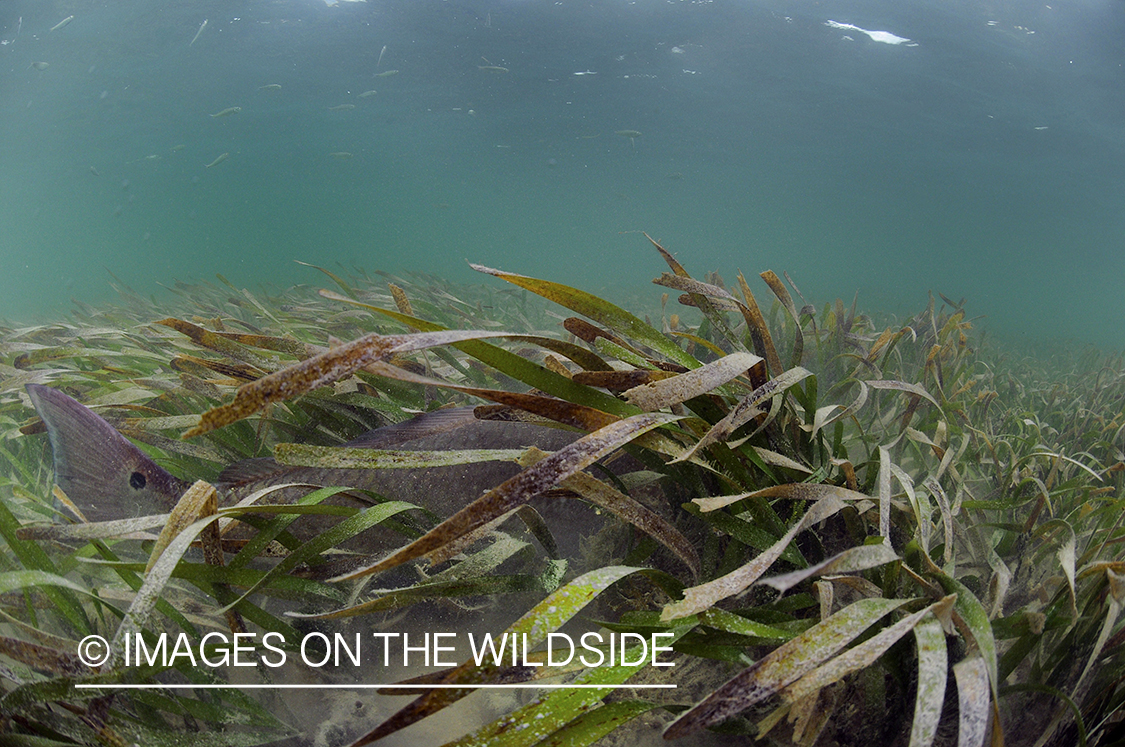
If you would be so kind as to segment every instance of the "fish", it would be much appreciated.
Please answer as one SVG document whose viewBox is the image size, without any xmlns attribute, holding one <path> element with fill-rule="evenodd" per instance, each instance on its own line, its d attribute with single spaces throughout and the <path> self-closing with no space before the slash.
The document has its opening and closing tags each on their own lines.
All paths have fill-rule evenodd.
<svg viewBox="0 0 1125 747">
<path fill-rule="evenodd" d="M 233 106 L 225 109 L 219 112 L 208 115 L 214 118 L 219 118 L 229 116 L 241 112 L 241 107 L 237 106 Z"/>
<path fill-rule="evenodd" d="M 389 70 L 385 71 L 375 74 L 375 77 L 383 78 L 392 76 L 398 74 L 399 70 L 395 69 L 393 70 Z"/>
<path fill-rule="evenodd" d="M 329 111 L 345 111 L 350 110 L 356 108 L 354 104 L 341 104 L 337 105 L 328 107 Z"/>
<path fill-rule="evenodd" d="M 199 28 L 197 32 L 189 44 L 189 47 L 193 45 L 203 32 L 208 24 L 208 20 L 204 19 Z"/>
<path fill-rule="evenodd" d="M 40 384 L 27 384 L 26 392 L 45 426 L 52 450 L 56 484 L 91 522 L 132 518 L 170 511 L 191 483 L 168 472 L 97 414 L 62 391 Z M 268 457 L 241 460 L 225 467 L 213 481 L 221 506 L 232 505 L 259 488 L 296 482 L 310 486 L 339 486 L 372 491 L 388 498 L 409 501 L 445 518 L 521 470 L 514 462 L 491 461 L 441 467 L 398 469 L 338 469 L 285 466 Z M 371 431 L 343 445 L 355 448 L 421 450 L 541 448 L 554 451 L 574 441 L 581 433 L 530 423 L 476 419 L 474 407 L 455 407 L 419 414 L 411 419 Z M 548 517 L 572 528 L 583 527 L 581 534 L 593 533 L 602 521 L 593 508 L 577 501 L 561 501 L 545 498 L 536 506 Z M 374 526 L 357 539 L 362 545 L 351 548 L 373 554 L 396 548 L 404 543 L 403 535 Z M 371 504 L 363 494 L 348 492 L 330 498 L 334 504 L 362 508 Z M 308 539 L 327 528 L 303 517 L 294 533 L 300 538 Z M 313 488 L 281 490 L 270 496 L 270 502 L 292 502 Z M 571 539 L 558 543 L 577 557 L 579 531 Z"/>
<path fill-rule="evenodd" d="M 375 69 L 378 70 L 381 65 L 381 63 L 387 49 L 387 45 L 383 45 L 383 46 L 378 57 L 377 63 Z"/>
<path fill-rule="evenodd" d="M 505 67 L 493 65 L 478 65 L 478 69 L 482 71 L 494 73 L 508 73 L 509 69 Z"/>
<path fill-rule="evenodd" d="M 891 45 L 897 45 L 904 44 L 907 46 L 918 46 L 917 43 L 908 38 L 901 37 L 889 32 L 876 30 L 876 31 L 864 29 L 855 25 L 828 20 L 824 25 L 834 29 L 853 30 L 865 34 L 874 41 Z"/>
<path fill-rule="evenodd" d="M 229 152 L 224 152 L 215 159 L 210 163 L 205 166 L 205 168 L 210 168 L 219 164 L 227 160 L 230 156 Z"/>
<path fill-rule="evenodd" d="M 643 136 L 640 131 L 629 129 L 615 131 L 615 134 L 621 136 L 629 138 L 632 145 L 635 149 L 636 138 Z"/>
<path fill-rule="evenodd" d="M 49 32 L 52 32 L 62 28 L 68 24 L 74 19 L 74 15 L 69 15 L 50 29 L 49 28 Z"/>
<path fill-rule="evenodd" d="M 376 95 L 377 91 L 375 90 L 369 90 L 359 94 L 358 95 L 359 98 L 367 98 L 371 96 Z"/>
<path fill-rule="evenodd" d="M 282 86 L 279 84 L 268 84 L 259 87 L 258 90 L 261 91 L 278 91 L 282 89 Z"/>
<path fill-rule="evenodd" d="M 329 156 L 338 160 L 345 160 L 353 158 L 353 154 L 351 152 L 341 151 L 329 153 Z"/>
</svg>

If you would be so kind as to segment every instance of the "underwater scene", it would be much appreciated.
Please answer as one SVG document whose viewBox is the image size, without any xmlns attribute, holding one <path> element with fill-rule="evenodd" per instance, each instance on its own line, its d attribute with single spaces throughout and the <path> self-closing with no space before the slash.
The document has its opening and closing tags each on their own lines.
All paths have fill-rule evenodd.
<svg viewBox="0 0 1125 747">
<path fill-rule="evenodd" d="M 1125 744 L 1125 293 L 1125 187 L 1125 5 L 1117 0 L 787 2 L 783 0 L 186 0 L 3 0 L 0 12 L 0 744 L 219 747 L 705 745 L 1055 747 Z"/>
</svg>

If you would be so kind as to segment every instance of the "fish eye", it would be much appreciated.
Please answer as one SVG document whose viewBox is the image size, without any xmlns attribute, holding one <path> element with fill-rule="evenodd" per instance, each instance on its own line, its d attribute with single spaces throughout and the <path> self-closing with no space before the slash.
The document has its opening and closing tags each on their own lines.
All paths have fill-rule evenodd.
<svg viewBox="0 0 1125 747">
<path fill-rule="evenodd" d="M 146 478 L 142 473 L 135 471 L 130 475 L 129 482 L 130 486 L 134 489 L 139 490 L 144 488 L 147 482 Z"/>
</svg>

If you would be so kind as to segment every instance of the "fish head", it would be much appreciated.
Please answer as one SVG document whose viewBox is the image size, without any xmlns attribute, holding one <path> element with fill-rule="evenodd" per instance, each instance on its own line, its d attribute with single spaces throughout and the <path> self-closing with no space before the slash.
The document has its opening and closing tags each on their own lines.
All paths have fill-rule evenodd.
<svg viewBox="0 0 1125 747">
<path fill-rule="evenodd" d="M 53 453 L 55 481 L 73 503 L 80 507 L 87 519 L 94 522 L 128 518 L 169 511 L 188 486 L 187 482 L 176 478 L 158 465 L 104 420 L 79 402 L 58 390 L 35 384 L 27 384 L 26 389 L 33 405 L 46 426 Z"/>
</svg>

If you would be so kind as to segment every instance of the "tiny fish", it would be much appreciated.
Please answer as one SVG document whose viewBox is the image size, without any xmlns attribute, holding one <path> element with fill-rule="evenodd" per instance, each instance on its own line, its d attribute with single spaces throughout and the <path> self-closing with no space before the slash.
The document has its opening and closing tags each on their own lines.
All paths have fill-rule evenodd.
<svg viewBox="0 0 1125 747">
<path fill-rule="evenodd" d="M 197 32 L 189 44 L 189 47 L 193 45 L 194 43 L 200 36 L 208 24 L 208 20 L 204 19 Z"/>
<path fill-rule="evenodd" d="M 333 152 L 328 155 L 331 157 L 340 160 L 345 160 L 353 158 L 353 154 L 345 151 L 339 152 Z"/>
<path fill-rule="evenodd" d="M 29 66 L 29 68 L 33 68 L 40 71 L 45 70 L 49 67 L 49 63 L 41 61 L 32 62 Z"/>
<path fill-rule="evenodd" d="M 65 26 L 73 20 L 74 16 L 70 15 L 65 18 L 50 29 L 48 31 L 52 32 L 59 29 Z"/>
<path fill-rule="evenodd" d="M 642 136 L 642 133 L 635 130 L 627 129 L 614 132 L 617 135 L 629 138 L 632 146 L 636 148 L 636 138 Z"/>
<path fill-rule="evenodd" d="M 97 169 L 93 166 L 91 165 L 89 168 L 90 172 L 95 176 L 100 176 L 100 174 Z"/>
<path fill-rule="evenodd" d="M 258 90 L 263 91 L 278 91 L 282 89 L 282 86 L 279 84 L 268 84 L 259 87 Z"/>
<path fill-rule="evenodd" d="M 230 155 L 229 152 L 225 152 L 220 155 L 213 161 L 211 163 L 207 164 L 205 168 L 210 168 L 219 164 L 223 162 L 228 159 Z"/>
<path fill-rule="evenodd" d="M 375 77 L 383 78 L 392 76 L 397 74 L 400 72 L 397 70 L 389 70 L 376 74 Z"/>
<path fill-rule="evenodd" d="M 235 106 L 224 109 L 217 113 L 209 115 L 213 118 L 218 118 L 227 116 L 235 114 L 241 112 L 241 107 Z"/>
<path fill-rule="evenodd" d="M 478 65 L 478 69 L 482 71 L 494 73 L 508 73 L 509 69 L 501 66 L 491 65 Z"/>
<path fill-rule="evenodd" d="M 329 111 L 344 111 L 354 109 L 356 105 L 350 104 L 342 104 L 338 105 L 329 107 Z"/>
<path fill-rule="evenodd" d="M 366 98 L 374 95 L 378 92 L 375 90 L 369 90 L 357 95 L 360 98 Z"/>
<path fill-rule="evenodd" d="M 377 61 L 376 70 L 381 66 L 381 63 L 387 49 L 387 45 L 383 45 L 381 50 Z"/>
<path fill-rule="evenodd" d="M 171 152 L 176 152 L 182 150 L 187 146 L 183 144 L 178 144 L 171 147 Z"/>
</svg>

